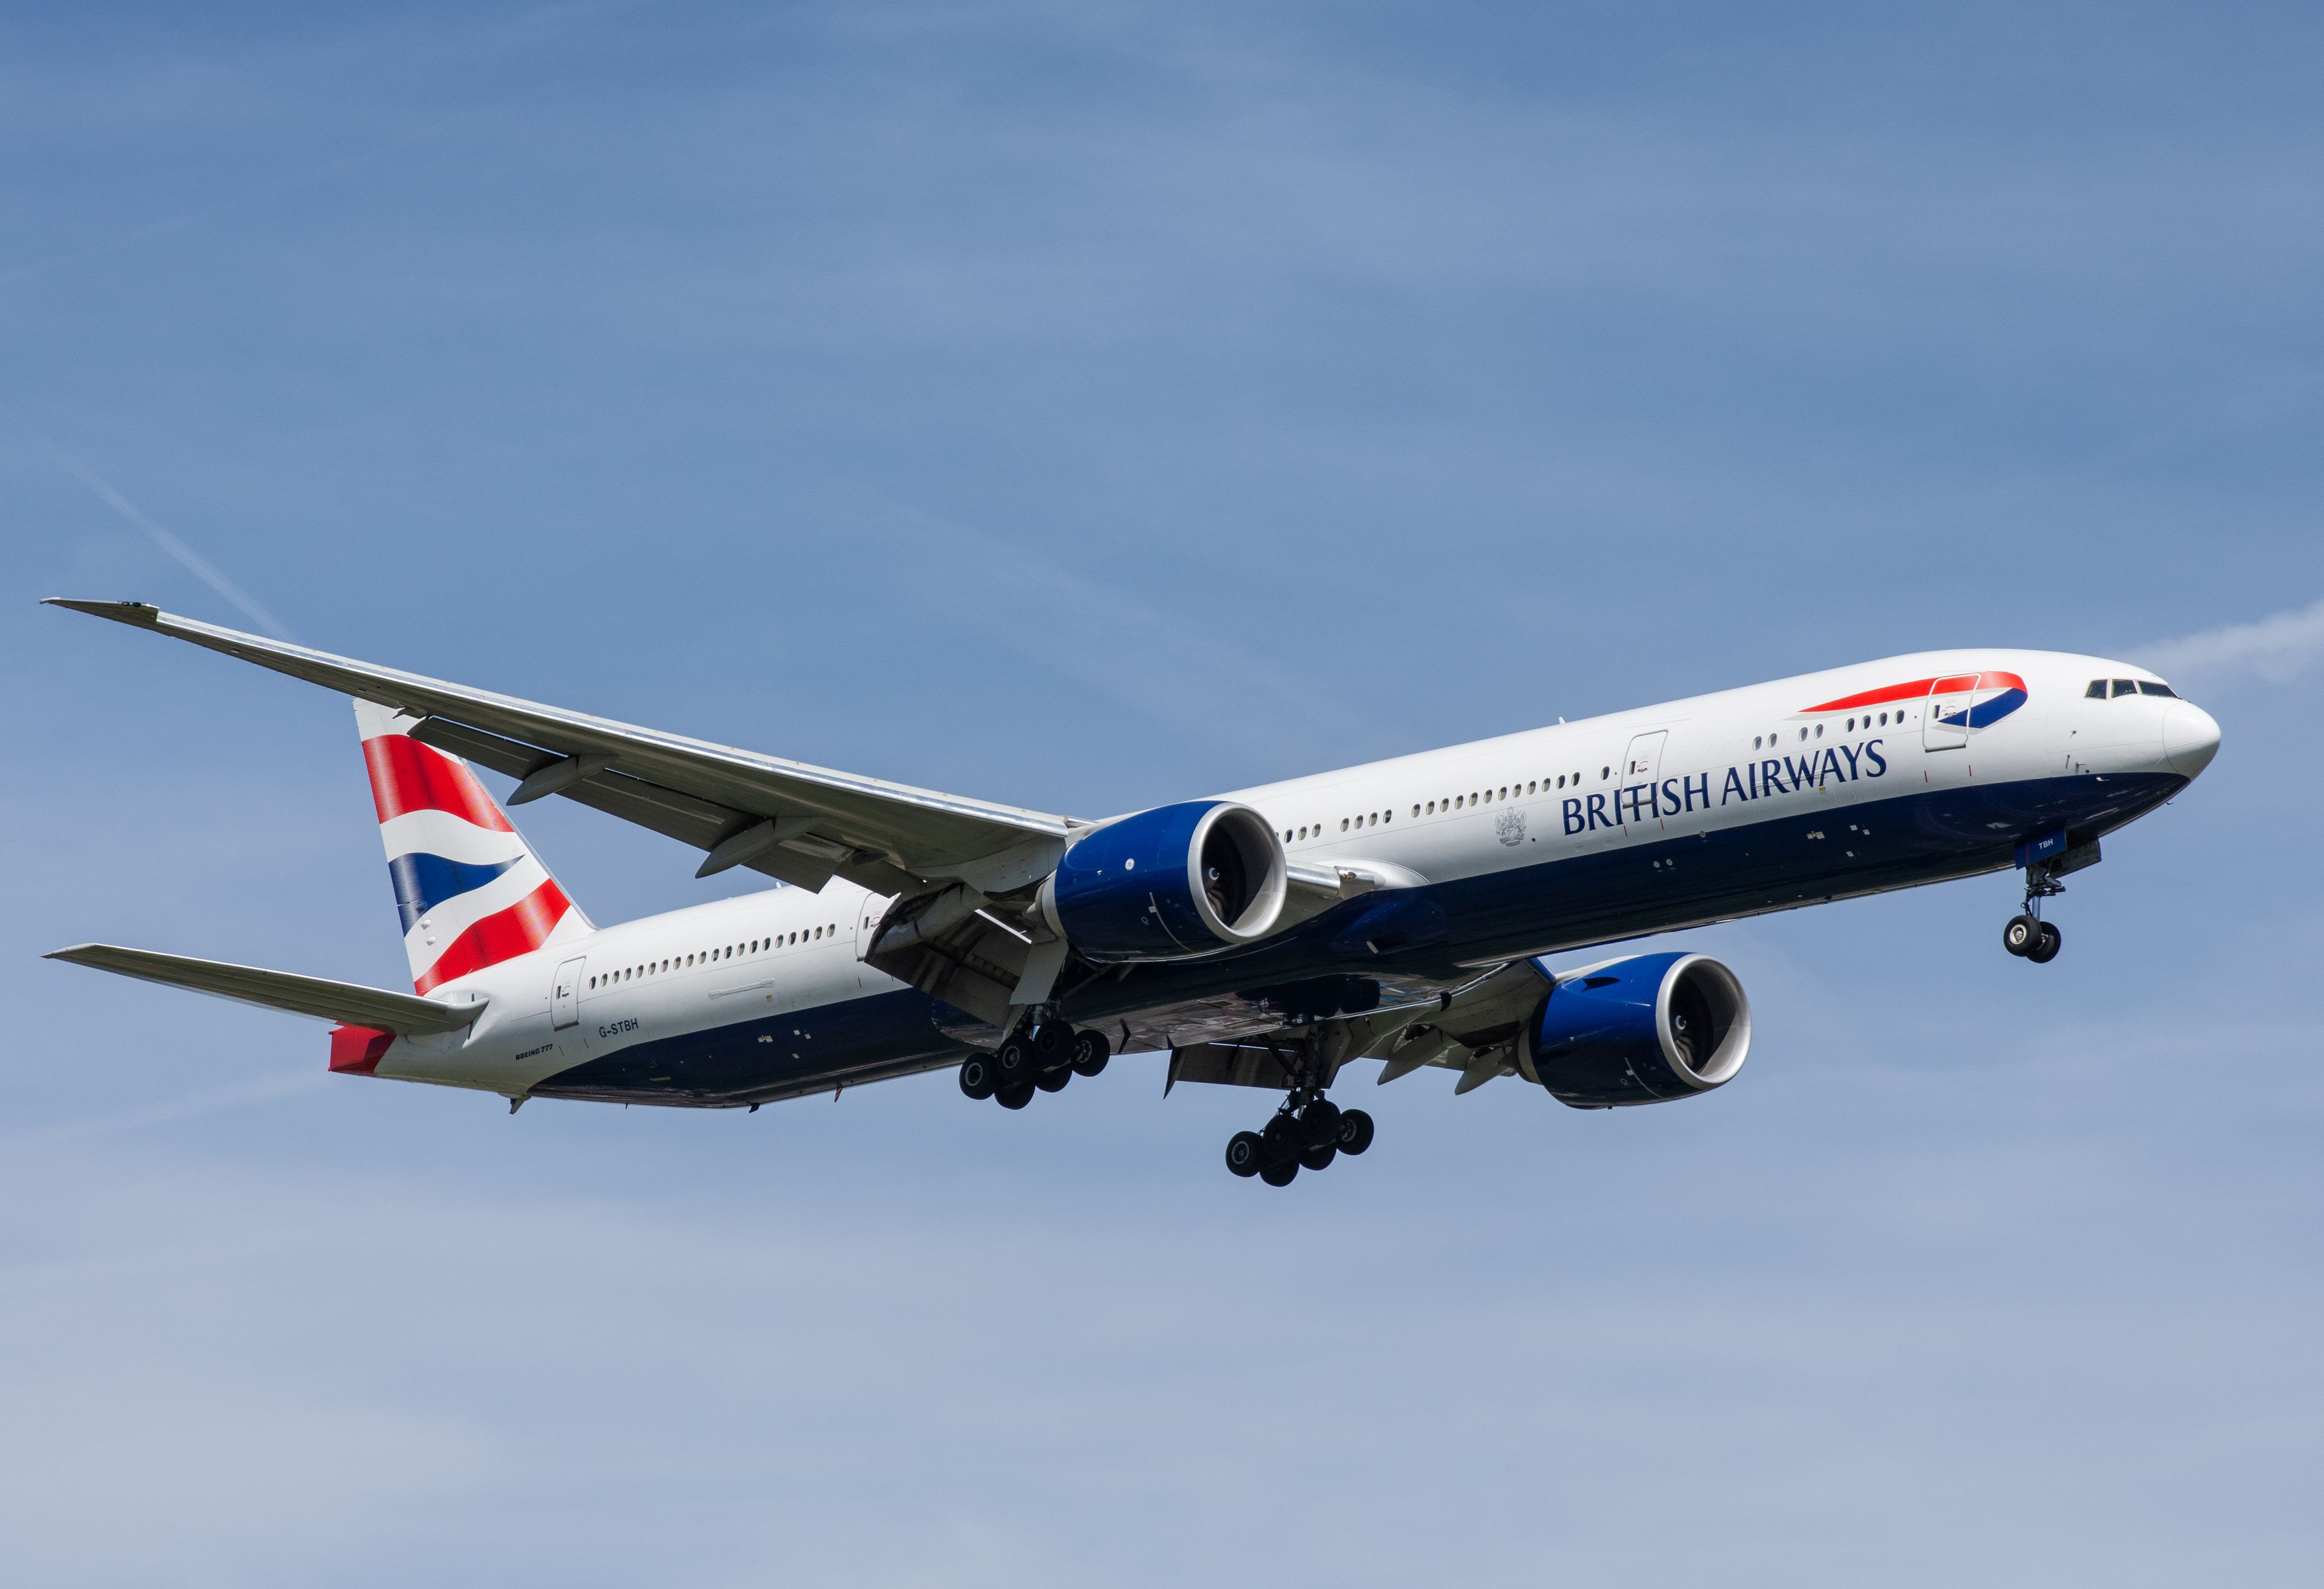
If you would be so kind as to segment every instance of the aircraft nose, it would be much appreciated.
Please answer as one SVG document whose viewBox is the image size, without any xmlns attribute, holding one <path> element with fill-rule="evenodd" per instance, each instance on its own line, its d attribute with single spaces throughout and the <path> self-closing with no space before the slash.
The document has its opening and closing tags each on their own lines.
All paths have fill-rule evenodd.
<svg viewBox="0 0 2324 1589">
<path fill-rule="evenodd" d="M 2173 702 L 2164 716 L 2163 729 L 2163 745 L 2167 760 L 2174 770 L 2190 780 L 2204 771 L 2215 757 L 2222 736 L 2218 724 L 2208 712 L 2184 700 Z"/>
</svg>

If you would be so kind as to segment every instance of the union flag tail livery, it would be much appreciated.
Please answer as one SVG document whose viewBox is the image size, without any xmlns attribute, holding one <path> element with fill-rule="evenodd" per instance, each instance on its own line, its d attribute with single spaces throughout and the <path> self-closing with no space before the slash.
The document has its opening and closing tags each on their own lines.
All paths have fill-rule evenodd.
<svg viewBox="0 0 2324 1589">
<path fill-rule="evenodd" d="M 477 971 L 589 932 L 590 925 L 463 762 L 409 737 L 418 719 L 358 698 L 355 709 L 416 993 L 423 993 Z"/>
</svg>

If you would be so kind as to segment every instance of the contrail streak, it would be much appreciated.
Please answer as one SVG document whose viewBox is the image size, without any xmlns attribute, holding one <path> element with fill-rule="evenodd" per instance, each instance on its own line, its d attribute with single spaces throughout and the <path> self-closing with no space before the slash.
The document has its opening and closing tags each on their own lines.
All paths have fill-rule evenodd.
<svg viewBox="0 0 2324 1589">
<path fill-rule="evenodd" d="M 277 639 L 296 643 L 294 635 L 280 621 L 163 525 L 151 518 L 85 464 L 49 441 L 42 444 L 52 458 L 117 513 L 254 624 Z"/>
<path fill-rule="evenodd" d="M 2310 605 L 2248 623 L 2229 625 L 2147 646 L 2136 654 L 2160 670 L 2210 675 L 2249 671 L 2272 683 L 2284 683 L 2324 660 L 2324 600 Z"/>
</svg>

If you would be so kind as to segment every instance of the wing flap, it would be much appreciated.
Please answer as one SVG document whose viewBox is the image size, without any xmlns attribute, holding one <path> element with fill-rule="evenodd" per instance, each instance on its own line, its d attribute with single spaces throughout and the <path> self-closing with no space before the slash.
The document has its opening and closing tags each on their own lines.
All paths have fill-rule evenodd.
<svg viewBox="0 0 2324 1589">
<path fill-rule="evenodd" d="M 84 944 L 52 952 L 44 957 L 284 1012 L 410 1036 L 454 1031 L 472 1024 L 486 1007 L 484 1001 L 456 1006 L 364 985 L 226 963 L 101 944 Z"/>
</svg>

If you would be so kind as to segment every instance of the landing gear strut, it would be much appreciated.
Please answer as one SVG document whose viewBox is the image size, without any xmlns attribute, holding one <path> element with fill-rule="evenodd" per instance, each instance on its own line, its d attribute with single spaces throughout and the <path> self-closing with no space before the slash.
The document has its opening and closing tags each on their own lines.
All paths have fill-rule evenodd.
<svg viewBox="0 0 2324 1589">
<path fill-rule="evenodd" d="M 1026 1107 L 1037 1091 L 1057 1093 L 1076 1075 L 1093 1077 L 1104 1069 L 1111 1053 L 1107 1037 L 1093 1029 L 1076 1030 L 1053 1018 L 1013 1031 L 992 1054 L 973 1054 L 962 1064 L 957 1076 L 962 1092 L 973 1100 L 992 1099 L 1011 1111 Z"/>
<path fill-rule="evenodd" d="M 1330 1167 L 1341 1154 L 1359 1156 L 1371 1145 L 1375 1131 L 1371 1116 L 1359 1109 L 1342 1110 L 1323 1096 L 1323 1088 L 1304 1074 L 1299 1084 L 1290 1089 L 1282 1106 L 1261 1132 L 1239 1132 L 1228 1142 L 1225 1157 L 1228 1169 L 1240 1178 L 1258 1177 L 1272 1187 L 1288 1186 L 1303 1168 L 1316 1172 Z"/>
<path fill-rule="evenodd" d="M 2046 964 L 2056 957 L 2062 945 L 2062 931 L 2054 924 L 2041 919 L 2042 901 L 2064 892 L 2064 886 L 2052 867 L 2037 864 L 2028 867 L 2024 909 L 2006 923 L 2003 935 L 2004 947 L 2009 953 L 2035 964 Z"/>
</svg>

